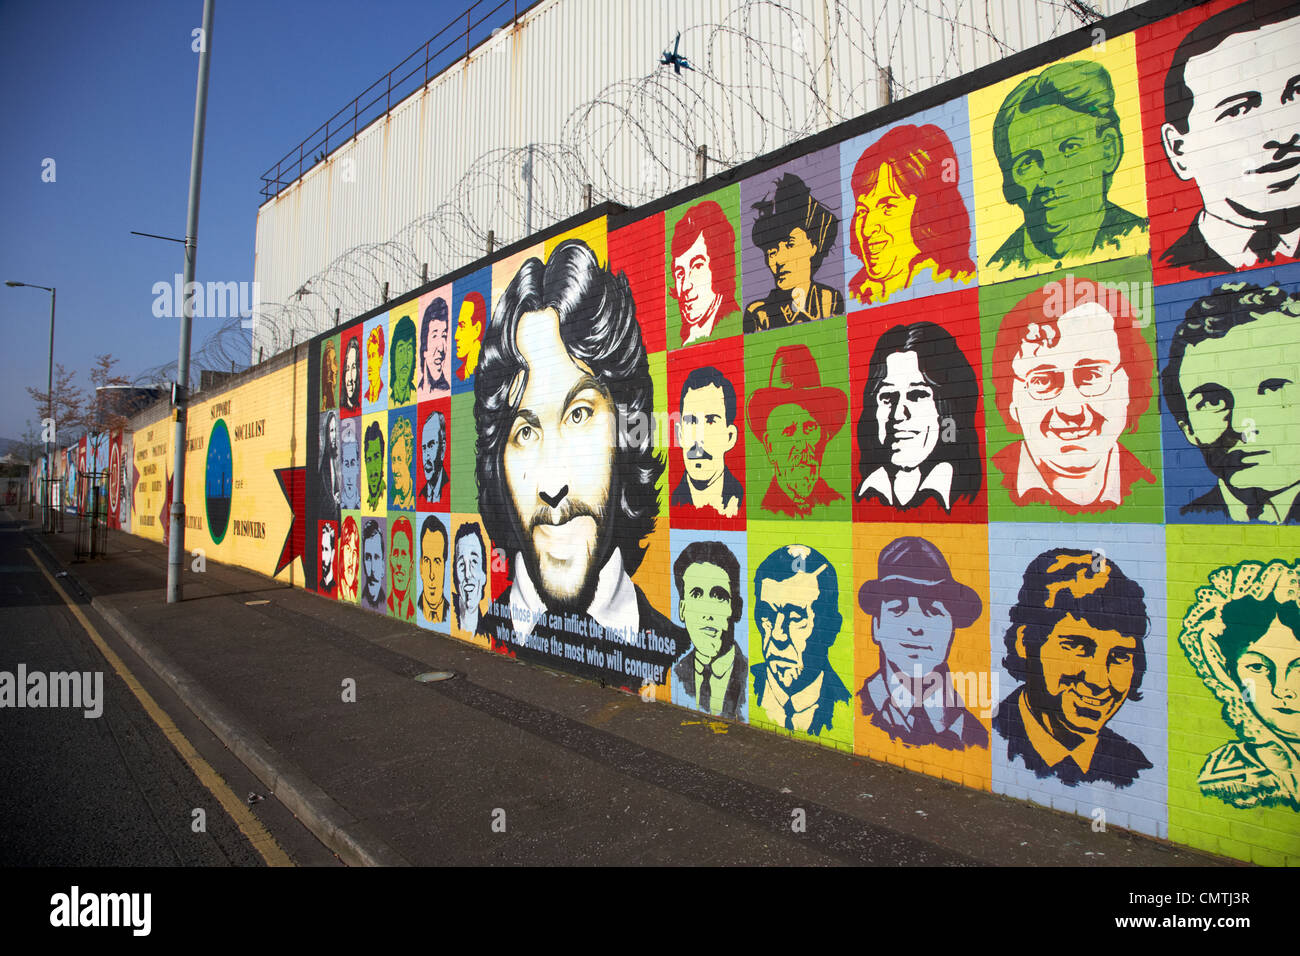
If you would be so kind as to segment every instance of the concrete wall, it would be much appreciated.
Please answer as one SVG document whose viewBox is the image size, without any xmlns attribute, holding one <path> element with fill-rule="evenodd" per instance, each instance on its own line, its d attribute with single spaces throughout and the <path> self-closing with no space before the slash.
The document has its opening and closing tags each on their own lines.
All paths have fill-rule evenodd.
<svg viewBox="0 0 1300 956">
<path fill-rule="evenodd" d="M 1266 864 L 1299 863 L 1300 531 L 1300 265 L 1297 261 L 1296 99 L 1283 97 L 1300 32 L 1300 11 L 1216 2 L 1175 13 L 1158 4 L 912 98 L 647 207 L 564 224 L 319 336 L 269 373 L 258 370 L 191 410 L 187 546 L 498 652 L 599 679 L 657 699 L 1204 849 Z M 133 422 L 134 530 L 156 538 L 168 421 L 155 414 Z M 1176 46 L 1220 12 L 1186 62 L 1190 115 L 1166 114 L 1165 86 Z M 229 526 L 265 525 L 256 539 L 217 531 L 211 516 L 228 513 Z"/>
</svg>

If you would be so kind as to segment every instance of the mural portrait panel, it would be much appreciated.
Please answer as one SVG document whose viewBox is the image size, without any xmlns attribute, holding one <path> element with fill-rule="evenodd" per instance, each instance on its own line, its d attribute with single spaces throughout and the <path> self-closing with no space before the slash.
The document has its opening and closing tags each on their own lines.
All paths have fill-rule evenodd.
<svg viewBox="0 0 1300 956">
<path fill-rule="evenodd" d="M 668 290 L 667 313 L 667 340 L 670 350 L 714 338 L 725 338 L 741 332 L 739 297 L 739 252 L 737 242 L 739 189 L 732 187 L 690 205 L 670 211 L 666 216 L 666 229 L 669 242 L 667 261 Z"/>
<path fill-rule="evenodd" d="M 416 399 L 417 344 L 416 323 L 418 301 L 412 300 L 392 310 L 389 314 L 388 372 L 390 408 L 413 404 Z"/>
<path fill-rule="evenodd" d="M 387 553 L 385 545 L 386 520 L 382 518 L 366 517 L 362 523 L 361 560 L 363 574 L 360 603 L 363 608 L 387 615 Z"/>
<path fill-rule="evenodd" d="M 1152 215 L 1152 252 L 1157 276 L 1164 282 L 1295 261 L 1300 243 L 1300 103 L 1296 96 L 1295 50 L 1300 46 L 1300 12 L 1292 3 L 1276 2 L 1205 5 L 1205 20 L 1186 32 L 1150 29 L 1139 33 L 1144 120 L 1149 154 L 1162 157 L 1149 168 L 1149 193 L 1168 197 Z"/>
<path fill-rule="evenodd" d="M 421 403 L 436 398 L 444 397 L 450 393 L 451 353 L 454 324 L 451 317 L 448 302 L 451 290 L 448 286 L 419 297 L 417 309 L 419 319 L 417 400 Z"/>
<path fill-rule="evenodd" d="M 346 417 L 359 416 L 362 409 L 363 376 L 362 325 L 358 324 L 341 333 L 341 363 L 339 412 Z"/>
<path fill-rule="evenodd" d="M 840 146 L 846 206 L 851 212 L 844 258 L 850 308 L 872 306 L 946 291 L 975 281 L 972 172 L 965 100 L 959 99 L 915 116 L 907 122 L 845 142 Z"/>
<path fill-rule="evenodd" d="M 506 551 L 513 583 L 479 624 L 485 634 L 509 645 L 515 653 L 630 687 L 666 683 L 668 670 L 684 648 L 684 632 L 652 605 L 632 578 L 645 556 L 643 540 L 654 532 L 659 515 L 658 487 L 666 465 L 654 449 L 654 388 L 628 282 L 604 269 L 586 242 L 571 240 L 560 243 L 545 263 L 535 257 L 524 262 L 497 304 L 476 373 L 473 414 L 478 435 L 476 473 L 479 507 L 489 537 Z"/>
<path fill-rule="evenodd" d="M 748 240 L 741 255 L 744 266 L 743 286 L 747 303 L 742 324 L 747 334 L 845 314 L 842 281 L 843 258 L 839 247 L 840 227 L 837 150 L 826 150 L 755 176 L 741 184 L 742 218 Z"/>
<path fill-rule="evenodd" d="M 977 162 L 976 207 L 982 211 L 979 224 L 980 283 L 997 282 L 1091 262 L 1146 254 L 1149 247 L 1143 172 L 1143 152 L 1132 34 L 1116 38 L 1032 72 L 969 95 L 973 144 Z"/>
<path fill-rule="evenodd" d="M 1151 308 L 1143 300 L 1150 288 L 1142 281 L 1100 281 L 1104 279 L 1150 276 L 1142 260 L 1128 260 L 1095 272 L 1058 274 L 1049 283 L 1007 284 L 982 301 L 988 382 L 992 381 L 986 415 L 992 464 L 1001 480 L 990 480 L 990 514 L 1030 517 L 1034 508 L 1044 506 L 1059 514 L 1094 518 L 1124 507 L 1158 521 L 1160 491 L 1156 476 L 1161 456 L 1152 406 L 1154 383 Z M 992 494 L 995 489 L 1012 507 L 995 510 Z"/>
<path fill-rule="evenodd" d="M 733 338 L 671 353 L 668 358 L 668 388 L 673 428 L 669 460 L 670 506 L 674 527 L 745 526 L 745 495 L 744 354 L 742 337 Z"/>
<path fill-rule="evenodd" d="M 1167 461 L 1178 466 L 1165 471 L 1168 522 L 1256 522 L 1272 524 L 1300 524 L 1300 417 L 1300 266 L 1281 269 L 1247 273 L 1210 283 L 1194 281 L 1160 289 L 1157 293 L 1161 353 L 1164 359 L 1160 382 L 1166 412 L 1165 435 Z M 1284 286 L 1276 282 L 1282 272 L 1292 280 Z"/>
<path fill-rule="evenodd" d="M 747 588 L 745 540 L 742 534 L 707 531 L 673 531 L 672 538 L 674 558 L 672 567 L 677 618 L 683 624 L 689 644 L 673 666 L 672 699 L 676 704 L 720 717 L 745 721 L 748 713 L 748 689 L 750 677 L 745 597 Z"/>
</svg>

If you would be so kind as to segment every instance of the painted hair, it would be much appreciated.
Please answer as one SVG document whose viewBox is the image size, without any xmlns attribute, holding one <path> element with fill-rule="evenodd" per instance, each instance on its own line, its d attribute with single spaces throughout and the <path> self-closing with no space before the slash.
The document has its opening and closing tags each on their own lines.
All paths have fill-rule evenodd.
<svg viewBox="0 0 1300 956">
<path fill-rule="evenodd" d="M 1269 313 L 1280 313 L 1300 323 L 1300 293 L 1287 293 L 1276 284 L 1264 287 L 1244 282 L 1227 282 L 1193 304 L 1173 334 L 1168 360 L 1161 374 L 1161 389 L 1167 407 L 1180 426 L 1188 423 L 1187 403 L 1180 384 L 1181 365 L 1187 348 L 1209 340 L 1224 338 L 1233 328 L 1250 323 Z"/>
<path fill-rule="evenodd" d="M 717 541 L 694 541 L 684 547 L 673 565 L 673 573 L 679 597 L 685 598 L 685 586 L 684 579 L 686 570 L 694 564 L 703 563 L 714 565 L 727 574 L 731 592 L 732 607 L 727 624 L 729 632 L 740 619 L 743 613 L 743 596 L 740 589 L 740 571 L 738 561 L 724 543 Z"/>
<path fill-rule="evenodd" d="M 1026 198 L 1023 188 L 1015 182 L 1012 173 L 1013 160 L 1010 144 L 1010 126 L 1016 117 L 1044 107 L 1058 106 L 1095 117 L 1097 136 L 1109 129 L 1114 131 L 1117 145 L 1116 166 L 1123 154 L 1123 141 L 1119 117 L 1115 107 L 1115 92 L 1110 75 L 1104 67 L 1093 61 L 1074 60 L 1052 64 L 1041 72 L 1027 77 L 1018 84 L 1004 100 L 995 118 L 993 129 L 993 149 L 1003 175 L 1003 194 L 1008 203 L 1019 206 Z M 1103 174 L 1103 186 L 1108 191 L 1113 172 Z"/>
<path fill-rule="evenodd" d="M 933 259 L 941 273 L 973 274 L 976 266 L 970 256 L 971 238 L 970 216 L 959 189 L 960 169 L 956 152 L 947 134 L 935 124 L 897 126 L 864 151 L 856 164 L 851 180 L 853 197 L 865 197 L 876 187 L 881 167 L 888 166 L 900 191 L 917 198 L 911 226 L 912 238 L 919 250 L 918 260 Z M 855 227 L 850 234 L 850 250 L 860 260 L 866 259 Z M 851 288 L 857 289 L 867 280 L 865 268 L 852 281 Z"/>
<path fill-rule="evenodd" d="M 1016 681 L 1028 682 L 1031 670 L 1030 661 L 1036 661 L 1047 638 L 1060 621 L 1070 615 L 1100 630 L 1111 630 L 1135 640 L 1133 679 L 1128 699 L 1141 700 L 1139 690 L 1146 667 L 1144 641 L 1150 627 L 1144 592 L 1139 584 L 1126 576 L 1114 561 L 1097 552 L 1060 548 L 1041 553 L 1026 569 L 1016 603 L 1010 610 L 1010 624 L 1004 635 L 1006 654 L 1001 663 Z M 1016 646 L 1019 635 L 1026 655 L 1020 656 Z"/>
</svg>

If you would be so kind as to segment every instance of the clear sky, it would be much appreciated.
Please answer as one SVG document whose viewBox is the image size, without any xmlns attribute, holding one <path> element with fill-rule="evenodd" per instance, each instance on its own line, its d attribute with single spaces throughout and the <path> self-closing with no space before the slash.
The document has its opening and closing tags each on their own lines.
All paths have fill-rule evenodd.
<svg viewBox="0 0 1300 956">
<path fill-rule="evenodd" d="M 198 59 L 190 32 L 201 25 L 203 0 L 0 0 L 0 218 L 0 279 L 58 287 L 54 358 L 76 372 L 85 389 L 95 354 L 112 353 L 120 359 L 117 371 L 129 376 L 177 358 L 179 322 L 153 317 L 153 285 L 183 270 L 183 246 L 129 235 L 132 230 L 184 237 Z M 255 227 L 262 173 L 328 118 L 469 6 L 468 0 L 216 0 L 199 227 L 197 278 L 201 281 L 253 281 Z M 45 387 L 49 344 L 49 294 L 0 286 L 0 436 L 20 438 L 26 422 L 40 419 L 24 386 Z M 195 348 L 221 323 L 214 319 L 195 319 L 193 334 Z M 55 182 L 42 182 L 43 160 L 54 159 Z"/>
</svg>

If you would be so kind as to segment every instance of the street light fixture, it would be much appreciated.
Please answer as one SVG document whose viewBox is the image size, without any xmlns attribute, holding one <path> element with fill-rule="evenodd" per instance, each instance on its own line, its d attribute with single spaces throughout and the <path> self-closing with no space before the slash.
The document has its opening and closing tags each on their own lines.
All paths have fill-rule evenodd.
<svg viewBox="0 0 1300 956">
<path fill-rule="evenodd" d="M 52 382 L 56 293 L 56 288 L 9 280 L 5 284 L 10 287 L 28 287 L 50 292 L 51 298 L 49 357 L 47 387 L 48 410 L 47 421 L 43 430 L 46 436 L 45 473 L 46 478 L 44 492 L 43 515 L 43 531 L 48 532 L 53 531 L 53 515 L 50 500 L 49 484 L 52 478 L 52 428 L 54 421 L 54 408 Z"/>
</svg>

